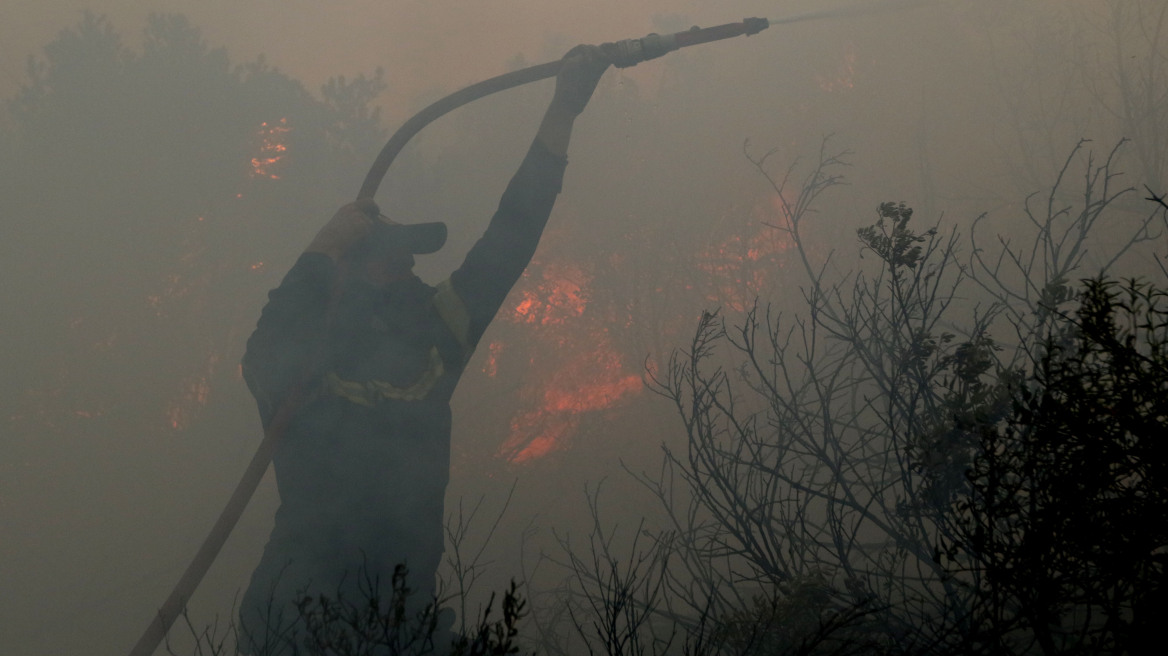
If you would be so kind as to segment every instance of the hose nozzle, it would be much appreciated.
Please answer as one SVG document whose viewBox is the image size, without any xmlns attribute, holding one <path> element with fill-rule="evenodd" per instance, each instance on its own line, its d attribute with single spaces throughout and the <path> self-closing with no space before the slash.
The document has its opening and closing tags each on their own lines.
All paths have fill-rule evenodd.
<svg viewBox="0 0 1168 656">
<path fill-rule="evenodd" d="M 756 34 L 770 26 L 767 18 L 745 18 L 741 23 L 732 23 L 705 29 L 695 27 L 688 31 L 664 35 L 653 33 L 638 39 L 628 39 L 612 43 L 601 44 L 601 47 L 610 59 L 612 64 L 618 68 L 627 68 L 648 60 L 657 58 L 682 47 L 743 35 L 748 36 Z"/>
<path fill-rule="evenodd" d="M 750 36 L 758 33 L 768 28 L 770 24 L 768 18 L 745 18 L 743 21 L 745 36 Z"/>
</svg>

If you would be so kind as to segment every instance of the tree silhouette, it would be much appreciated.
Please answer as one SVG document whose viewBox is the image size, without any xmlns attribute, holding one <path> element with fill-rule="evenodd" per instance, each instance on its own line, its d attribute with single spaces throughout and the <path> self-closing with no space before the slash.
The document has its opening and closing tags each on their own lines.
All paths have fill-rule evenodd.
<svg viewBox="0 0 1168 656">
<path fill-rule="evenodd" d="M 8 105 L 14 156 L 3 176 L 9 188 L 0 202 L 4 276 L 21 284 L 6 286 L 2 300 L 15 319 L 9 329 L 7 404 L 29 403 L 28 389 L 61 389 L 53 404 L 65 412 L 117 414 L 120 398 L 142 399 L 139 409 L 119 419 L 150 416 L 152 422 L 129 430 L 188 423 L 173 406 L 212 369 L 233 373 L 243 330 L 253 322 L 257 299 L 315 230 L 320 219 L 343 201 L 384 137 L 371 102 L 384 87 L 380 77 L 333 78 L 318 97 L 262 60 L 233 66 L 224 50 L 209 48 L 197 29 L 180 15 L 151 15 L 138 50 L 126 45 L 107 19 L 87 13 L 78 25 L 61 32 L 28 67 L 27 82 Z M 3 416 L 31 414 L 24 406 Z"/>
</svg>

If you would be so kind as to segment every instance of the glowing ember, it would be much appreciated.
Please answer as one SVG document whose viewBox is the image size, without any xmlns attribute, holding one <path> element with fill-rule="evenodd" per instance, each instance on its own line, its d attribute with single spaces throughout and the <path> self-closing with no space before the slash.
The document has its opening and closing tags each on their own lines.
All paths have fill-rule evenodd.
<svg viewBox="0 0 1168 656">
<path fill-rule="evenodd" d="M 543 457 L 557 449 L 557 445 L 563 445 L 565 437 L 577 428 L 579 419 L 575 416 L 544 417 L 538 411 L 516 417 L 511 423 L 512 437 L 501 449 L 501 454 L 514 464 L 519 464 Z M 512 448 L 508 456 L 508 448 L 517 435 L 531 432 L 538 429 L 541 433 L 530 439 L 521 450 L 516 451 Z"/>
<path fill-rule="evenodd" d="M 167 316 L 169 311 L 175 304 L 180 303 L 193 292 L 193 281 L 186 278 L 177 273 L 169 273 L 163 276 L 161 289 L 158 293 L 146 295 L 146 303 L 154 312 L 155 316 L 161 318 Z M 180 257 L 180 262 L 194 257 L 193 253 Z"/>
<path fill-rule="evenodd" d="M 166 419 L 171 428 L 175 430 L 184 430 L 207 403 L 210 397 L 211 387 L 210 382 L 221 357 L 213 353 L 208 356 L 203 372 L 190 377 L 183 383 L 183 390 L 180 396 L 169 403 L 165 412 Z"/>
<path fill-rule="evenodd" d="M 483 372 L 489 377 L 495 377 L 498 372 L 498 358 L 503 349 L 503 342 L 495 341 L 489 344 L 488 349 L 487 360 L 483 368 Z"/>
<path fill-rule="evenodd" d="M 263 122 L 257 134 L 259 143 L 259 156 L 251 158 L 252 177 L 262 177 L 275 180 L 281 177 L 271 171 L 282 160 L 287 151 L 287 147 L 284 142 L 286 134 L 291 131 L 285 118 L 281 118 L 278 123 Z"/>
<path fill-rule="evenodd" d="M 820 89 L 826 92 L 832 92 L 838 90 L 845 90 L 854 88 L 855 65 L 856 59 L 854 48 L 849 45 L 844 55 L 842 62 L 834 73 L 826 77 L 816 75 Z"/>
</svg>

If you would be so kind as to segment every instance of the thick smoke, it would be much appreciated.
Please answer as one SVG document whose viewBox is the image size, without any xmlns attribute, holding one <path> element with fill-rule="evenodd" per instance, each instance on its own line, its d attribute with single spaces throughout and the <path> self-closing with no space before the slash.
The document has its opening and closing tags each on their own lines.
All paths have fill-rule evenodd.
<svg viewBox="0 0 1168 656">
<path fill-rule="evenodd" d="M 1123 136 L 1123 184 L 1165 191 L 1168 111 L 1162 98 L 1139 96 L 1142 82 L 1166 88 L 1143 63 L 1166 60 L 1165 44 L 1146 40 L 1122 11 L 1156 4 L 1139 0 L 995 0 L 892 3 L 903 11 L 843 11 L 882 3 L 665 0 L 587 3 L 406 1 L 102 3 L 107 18 L 82 14 L 86 2 L 16 3 L 0 22 L 0 92 L 9 101 L 0 122 L 0 260 L 4 312 L 0 371 L 0 653 L 125 653 L 154 613 L 225 502 L 262 433 L 236 364 L 265 297 L 334 209 L 354 195 L 375 152 L 400 122 L 434 98 L 505 70 L 557 58 L 571 46 L 741 20 L 824 12 L 819 20 L 776 25 L 759 35 L 695 47 L 604 78 L 574 137 L 564 189 L 534 263 L 486 335 L 454 399 L 454 453 L 448 512 L 484 504 L 465 542 L 476 549 L 515 480 L 515 493 L 483 559 L 493 563 L 478 586 L 482 594 L 520 576 L 519 554 L 556 547 L 551 531 L 588 530 L 586 487 L 603 483 L 613 519 L 632 524 L 651 506 L 624 471 L 656 468 L 660 445 L 681 439 L 668 405 L 643 387 L 640 376 L 685 343 L 704 309 L 740 312 L 757 296 L 788 309 L 802 300 L 783 272 L 795 255 L 768 225 L 776 221 L 778 196 L 750 162 L 770 152 L 771 169 L 801 177 L 822 149 L 846 152 L 848 186 L 833 190 L 807 234 L 809 246 L 848 271 L 862 254 L 854 236 L 883 200 L 905 201 L 927 220 L 965 226 L 984 211 L 993 230 L 1012 231 L 1025 195 L 1049 186 L 1079 139 L 1106 153 Z M 402 153 L 377 197 L 390 216 L 448 222 L 452 234 L 444 252 L 420 258 L 418 272 L 428 283 L 440 280 L 477 239 L 529 143 L 551 91 L 550 81 L 489 97 L 435 123 Z M 226 619 L 262 548 L 278 498 L 270 479 L 263 486 L 190 606 L 195 625 Z"/>
</svg>

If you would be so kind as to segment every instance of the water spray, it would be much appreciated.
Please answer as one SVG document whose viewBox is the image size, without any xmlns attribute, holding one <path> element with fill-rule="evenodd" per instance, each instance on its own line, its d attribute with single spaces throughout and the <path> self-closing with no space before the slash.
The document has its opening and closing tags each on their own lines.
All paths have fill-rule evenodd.
<svg viewBox="0 0 1168 656">
<path fill-rule="evenodd" d="M 164 639 L 220 551 L 265 474 L 277 446 L 292 416 L 308 394 L 311 380 L 302 380 L 293 390 L 288 400 L 277 412 L 226 506 L 173 590 L 130 652 L 130 656 L 151 656 Z M 905 9 L 927 4 L 930 0 L 891 0 L 806 13 L 777 20 L 753 18 L 708 28 L 697 28 L 668 35 L 650 34 L 641 38 L 602 44 L 601 48 L 617 68 L 628 68 L 682 48 L 740 36 L 750 36 L 775 25 L 857 16 Z M 556 76 L 562 61 L 556 60 L 498 76 L 472 85 L 436 101 L 406 121 L 392 136 L 377 157 L 358 194 L 358 199 L 372 198 L 394 159 L 410 139 L 433 121 L 455 109 L 485 96 L 517 86 Z"/>
<path fill-rule="evenodd" d="M 779 25 L 818 20 L 854 17 L 884 13 L 909 9 L 928 4 L 935 4 L 936 0 L 888 0 L 884 2 L 874 2 L 861 5 L 852 5 L 800 14 L 780 19 L 769 21 L 771 25 Z"/>
</svg>

